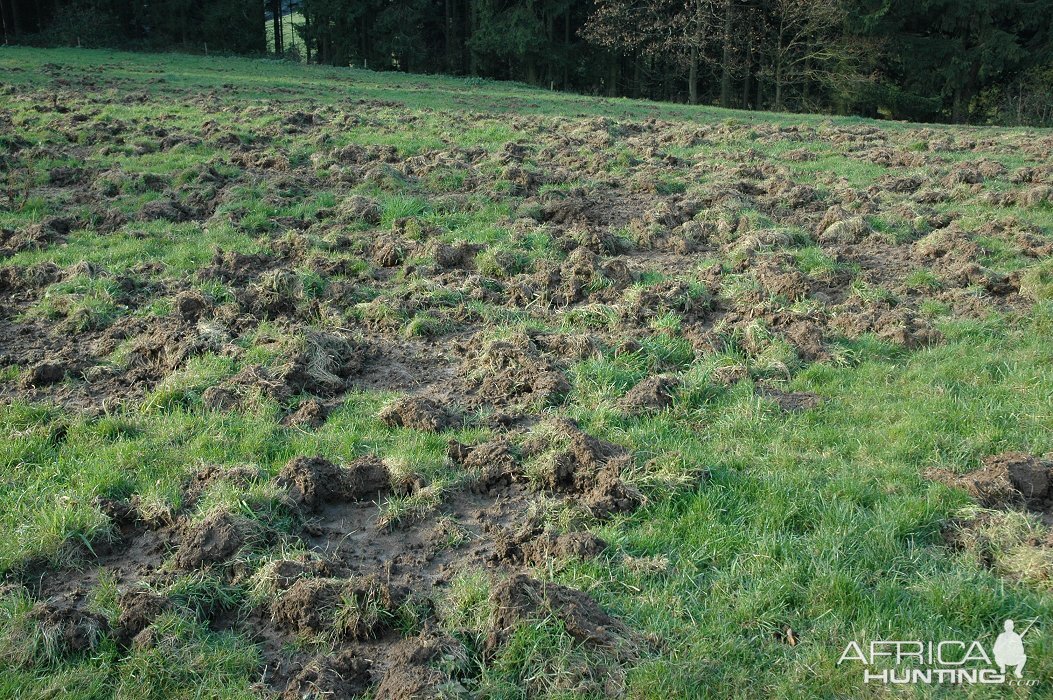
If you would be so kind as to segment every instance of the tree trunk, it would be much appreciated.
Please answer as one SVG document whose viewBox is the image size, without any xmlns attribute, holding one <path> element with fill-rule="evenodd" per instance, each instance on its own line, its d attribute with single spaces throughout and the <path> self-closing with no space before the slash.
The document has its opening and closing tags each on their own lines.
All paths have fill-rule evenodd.
<svg viewBox="0 0 1053 700">
<path fill-rule="evenodd" d="M 688 83 L 689 103 L 693 105 L 698 104 L 698 75 L 699 59 L 697 46 L 692 46 L 690 56 Z"/>
<path fill-rule="evenodd" d="M 6 46 L 8 43 L 8 11 L 5 3 L 0 0 L 0 24 L 2 24 L 3 36 L 3 41 Z"/>
<path fill-rule="evenodd" d="M 784 34 L 784 28 L 781 23 L 778 34 L 778 42 L 776 46 L 775 62 L 775 73 L 774 77 L 775 83 L 775 111 L 782 111 L 782 96 L 783 82 L 782 78 L 783 68 Z"/>
<path fill-rule="evenodd" d="M 641 57 L 639 51 L 634 55 L 633 62 L 633 73 L 632 96 L 638 99 L 641 95 L 642 68 L 641 63 Z"/>
<path fill-rule="evenodd" d="M 967 100 L 965 96 L 963 87 L 957 86 L 954 92 L 952 107 L 952 122 L 957 124 L 964 123 L 967 109 Z"/>
<path fill-rule="evenodd" d="M 732 0 L 725 0 L 725 5 L 723 35 L 723 50 L 721 68 L 721 81 L 720 106 L 727 108 L 731 106 L 731 94 L 732 80 L 731 76 L 732 46 L 731 38 L 732 24 Z"/>
<path fill-rule="evenodd" d="M 742 104 L 742 108 L 747 109 L 751 107 L 750 101 L 751 93 L 751 73 L 753 65 L 752 57 L 753 53 L 752 44 L 748 42 L 747 47 L 747 51 L 743 81 Z"/>
<path fill-rule="evenodd" d="M 22 22 L 18 12 L 18 0 L 11 0 L 11 25 L 12 31 L 16 37 L 22 33 Z"/>
<path fill-rule="evenodd" d="M 451 6 L 454 0 L 444 0 L 444 42 L 446 70 L 451 73 L 455 72 L 453 48 L 454 23 L 453 20 L 453 9 Z"/>
<path fill-rule="evenodd" d="M 569 5 L 564 15 L 564 44 L 565 54 L 563 64 L 562 78 L 563 84 L 563 89 L 567 90 L 569 86 L 569 72 L 571 35 L 570 28 L 570 12 Z"/>
<path fill-rule="evenodd" d="M 473 6 L 473 0 L 468 0 L 469 30 L 467 38 L 470 40 L 475 34 L 478 20 L 476 15 L 478 11 L 477 7 Z M 475 51 L 469 50 L 469 73 L 474 76 L 478 74 L 478 63 Z"/>
<path fill-rule="evenodd" d="M 777 68 L 775 79 L 775 111 L 782 111 L 783 107 L 782 102 L 782 89 L 781 70 Z"/>
<path fill-rule="evenodd" d="M 271 0 L 271 11 L 273 22 L 274 53 L 281 56 L 284 52 L 284 47 L 282 25 L 281 15 L 282 9 L 282 0 Z"/>
</svg>

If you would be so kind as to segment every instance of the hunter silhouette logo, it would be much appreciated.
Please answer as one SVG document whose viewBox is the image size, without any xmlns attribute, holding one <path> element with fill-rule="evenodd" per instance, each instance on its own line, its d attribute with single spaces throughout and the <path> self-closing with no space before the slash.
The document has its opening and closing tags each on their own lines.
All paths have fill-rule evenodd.
<svg viewBox="0 0 1053 700">
<path fill-rule="evenodd" d="M 994 659 L 1004 676 L 1007 667 L 1013 667 L 1016 678 L 1022 678 L 1022 670 L 1027 659 L 1022 642 L 1023 635 L 1014 633 L 1014 620 L 1006 620 L 1004 624 L 1004 630 L 998 637 L 993 648 Z M 1025 629 L 1025 634 L 1029 630 Z"/>
<path fill-rule="evenodd" d="M 925 642 L 913 640 L 875 640 L 864 646 L 854 641 L 849 643 L 838 661 L 838 666 L 851 660 L 863 663 L 863 682 L 889 684 L 979 684 L 1037 685 L 1037 680 L 1023 680 L 1023 670 L 1027 660 L 1023 639 L 1034 623 L 1029 624 L 1021 633 L 1017 633 L 1014 620 L 1006 620 L 1000 633 L 992 646 L 990 655 L 979 641 L 942 640 Z"/>
</svg>

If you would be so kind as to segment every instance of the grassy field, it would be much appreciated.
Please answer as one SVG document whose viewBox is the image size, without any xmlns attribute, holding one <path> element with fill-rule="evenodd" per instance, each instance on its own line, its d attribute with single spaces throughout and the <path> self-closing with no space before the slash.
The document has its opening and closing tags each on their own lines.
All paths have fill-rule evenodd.
<svg viewBox="0 0 1053 700">
<path fill-rule="evenodd" d="M 578 97 L 495 82 L 292 65 L 284 62 L 0 47 L 0 393 L 0 697 L 491 697 L 495 698 L 1050 697 L 1053 668 L 1051 490 L 1047 491 L 1053 431 L 1053 135 L 1049 131 L 912 125 Z M 837 663 L 849 641 L 976 640 L 989 650 L 1007 617 L 1027 631 L 1025 683 L 957 687 L 863 684 L 861 663 Z"/>
</svg>

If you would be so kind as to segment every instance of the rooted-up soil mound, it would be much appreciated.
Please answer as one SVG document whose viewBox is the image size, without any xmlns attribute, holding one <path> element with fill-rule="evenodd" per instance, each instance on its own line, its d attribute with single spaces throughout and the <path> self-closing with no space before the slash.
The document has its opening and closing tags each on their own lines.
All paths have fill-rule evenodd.
<svg viewBox="0 0 1053 700">
<path fill-rule="evenodd" d="M 75 592 L 65 596 L 35 603 L 29 614 L 29 620 L 38 625 L 43 636 L 56 651 L 66 654 L 78 653 L 95 649 L 109 631 L 109 625 L 105 618 L 89 610 L 89 602 L 83 594 Z"/>
<path fill-rule="evenodd" d="M 363 694 L 371 684 L 370 670 L 373 664 L 367 659 L 361 658 L 351 650 L 344 650 L 332 656 L 320 656 L 315 658 L 290 680 L 281 696 L 283 700 L 303 700 L 303 698 L 350 698 Z"/>
<path fill-rule="evenodd" d="M 368 456 L 360 457 L 345 468 L 338 466 L 319 456 L 294 458 L 283 467 L 276 480 L 277 486 L 285 489 L 290 501 L 309 510 L 317 510 L 327 503 L 361 500 L 374 497 L 389 488 L 389 475 L 386 466 L 377 458 Z"/>
<path fill-rule="evenodd" d="M 120 644 L 127 645 L 146 628 L 161 614 L 170 608 L 168 598 L 148 590 L 132 590 L 122 595 L 119 600 L 120 610 L 115 636 Z"/>
<path fill-rule="evenodd" d="M 542 485 L 556 492 L 579 494 L 580 501 L 597 517 L 607 517 L 616 513 L 632 511 L 642 503 L 642 497 L 638 491 L 624 482 L 621 477 L 622 470 L 632 465 L 632 458 L 624 448 L 588 435 L 582 431 L 571 421 L 562 419 L 551 422 L 556 441 L 565 445 L 550 455 L 548 467 L 542 475 Z"/>
<path fill-rule="evenodd" d="M 618 657 L 627 658 L 635 655 L 637 646 L 631 631 L 624 623 L 610 616 L 591 598 L 583 592 L 557 584 L 541 582 L 524 574 L 516 574 L 495 587 L 489 599 L 494 611 L 490 621 L 490 632 L 483 647 L 490 653 L 496 652 L 519 624 L 553 617 L 560 621 L 568 633 L 579 642 L 601 649 Z"/>
<path fill-rule="evenodd" d="M 281 626 L 297 633 L 317 636 L 326 635 L 332 638 L 364 639 L 373 637 L 390 619 L 397 605 L 391 589 L 368 576 L 360 579 L 314 578 L 299 578 L 275 599 L 271 606 L 271 614 L 274 621 Z"/>
<path fill-rule="evenodd" d="M 222 563 L 234 555 L 246 541 L 248 524 L 230 513 L 220 512 L 199 523 L 188 526 L 183 534 L 182 541 L 173 561 L 177 568 L 186 570 L 195 569 L 210 565 Z"/>
<path fill-rule="evenodd" d="M 426 397 L 408 397 L 397 400 L 384 408 L 379 415 L 380 420 L 387 425 L 394 427 L 402 427 L 429 432 L 439 432 L 453 427 L 457 422 L 457 417 L 450 412 L 447 408 L 436 401 Z"/>
<path fill-rule="evenodd" d="M 672 406 L 674 393 L 681 383 L 674 378 L 665 376 L 657 376 L 645 379 L 634 386 L 622 399 L 619 404 L 623 411 L 632 414 L 661 410 Z"/>
</svg>

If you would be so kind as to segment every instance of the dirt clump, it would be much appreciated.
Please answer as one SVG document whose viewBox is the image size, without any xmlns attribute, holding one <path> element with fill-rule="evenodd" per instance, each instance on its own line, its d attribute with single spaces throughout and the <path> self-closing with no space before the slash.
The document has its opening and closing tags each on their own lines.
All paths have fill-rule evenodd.
<svg viewBox="0 0 1053 700">
<path fill-rule="evenodd" d="M 226 512 L 218 512 L 206 518 L 202 522 L 186 526 L 182 534 L 181 543 L 174 557 L 174 564 L 178 570 L 191 570 L 225 562 L 237 552 L 246 541 L 248 528 L 243 519 Z"/>
<path fill-rule="evenodd" d="M 426 432 L 440 432 L 455 426 L 459 422 L 457 416 L 436 400 L 426 397 L 406 397 L 397 400 L 383 409 L 378 416 L 383 423 L 390 427 L 403 427 Z"/>
<path fill-rule="evenodd" d="M 161 595 L 145 589 L 137 589 L 124 593 L 119 599 L 120 611 L 115 632 L 116 639 L 122 646 L 127 646 L 160 615 L 171 607 L 168 599 Z"/>
<path fill-rule="evenodd" d="M 811 285 L 807 277 L 798 270 L 789 270 L 785 271 L 769 267 L 764 267 L 757 271 L 757 279 L 766 292 L 773 296 L 781 296 L 790 301 L 799 301 L 808 297 L 811 292 Z"/>
<path fill-rule="evenodd" d="M 608 545 L 604 540 L 587 531 L 573 531 L 561 533 L 543 529 L 539 523 L 530 520 L 517 530 L 502 529 L 497 533 L 494 556 L 497 560 L 515 564 L 525 564 L 544 567 L 554 561 L 563 561 L 571 559 L 589 559 L 597 557 Z"/>
<path fill-rule="evenodd" d="M 292 391 L 282 377 L 276 375 L 264 365 L 249 365 L 220 384 L 207 388 L 202 394 L 201 399 L 204 406 L 212 410 L 230 410 L 240 405 L 256 393 L 279 402 L 284 402 L 291 397 Z"/>
<path fill-rule="evenodd" d="M 818 230 L 818 241 L 822 244 L 848 244 L 857 243 L 871 233 L 872 228 L 863 216 L 852 216 L 844 219 L 836 219 L 827 223 L 825 217 Z"/>
<path fill-rule="evenodd" d="M 522 479 L 522 471 L 511 444 L 502 437 L 470 447 L 452 441 L 449 452 L 452 461 L 460 464 L 470 473 L 477 477 L 471 488 L 478 493 L 487 493 L 505 488 Z"/>
<path fill-rule="evenodd" d="M 63 364 L 45 361 L 38 364 L 29 369 L 22 380 L 25 387 L 41 387 L 57 383 L 63 381 L 67 370 Z"/>
<path fill-rule="evenodd" d="M 437 666 L 456 664 L 467 655 L 460 644 L 444 634 L 436 634 L 425 628 L 418 636 L 404 638 L 394 645 L 387 661 L 388 667 L 375 691 L 375 700 L 398 700 L 409 699 L 420 700 L 463 695 L 463 687 L 449 688 L 450 693 L 444 693 L 444 685 L 455 685 Z M 443 661 L 453 662 L 443 665 Z"/>
<path fill-rule="evenodd" d="M 313 659 L 298 673 L 290 680 L 281 695 L 282 700 L 301 700 L 308 698 L 319 700 L 326 698 L 348 698 L 365 693 L 371 685 L 370 671 L 373 665 L 371 661 L 357 655 L 353 650 L 345 649 L 331 656 L 319 656 Z"/>
<path fill-rule="evenodd" d="M 28 616 L 31 621 L 38 625 L 41 632 L 56 650 L 64 654 L 74 654 L 95 649 L 109 631 L 109 624 L 103 616 L 90 611 L 87 596 L 81 591 L 75 591 L 69 594 L 35 603 Z"/>
<path fill-rule="evenodd" d="M 639 382 L 628 392 L 623 396 L 619 404 L 622 410 L 631 414 L 637 414 L 652 411 L 657 411 L 667 408 L 673 404 L 674 394 L 680 385 L 680 381 L 673 377 L 659 375 L 647 378 Z"/>
<path fill-rule="evenodd" d="M 487 340 L 478 336 L 469 341 L 465 349 L 466 356 L 461 365 L 467 389 L 484 402 L 500 405 L 511 403 L 517 400 L 535 402 L 547 405 L 559 400 L 569 392 L 571 387 L 557 361 L 540 346 L 537 341 L 524 333 L 520 333 L 506 340 Z"/>
<path fill-rule="evenodd" d="M 278 625 L 290 631 L 317 636 L 323 635 L 358 640 L 373 638 L 384 626 L 397 605 L 392 589 L 371 577 L 352 579 L 326 578 L 300 578 L 271 602 L 271 617 Z"/>
<path fill-rule="evenodd" d="M 981 471 L 966 476 L 973 482 L 972 492 L 979 496 L 985 505 L 993 506 L 1020 498 L 1030 509 L 1044 511 L 1053 506 L 1053 460 L 1040 458 L 1024 452 L 1007 452 L 984 458 Z"/>
<path fill-rule="evenodd" d="M 333 617 L 340 602 L 345 580 L 332 578 L 300 578 L 293 581 L 289 588 L 271 602 L 271 619 L 280 626 L 294 632 L 315 635 L 321 634 L 332 627 Z"/>
<path fill-rule="evenodd" d="M 1053 459 L 1038 457 L 1025 452 L 1005 452 L 984 458 L 979 469 L 963 474 L 941 469 L 934 469 L 927 472 L 928 478 L 953 486 L 965 489 L 982 507 L 998 510 L 1012 510 L 1023 506 L 1034 512 L 1042 514 L 1047 520 L 1053 517 Z"/>
<path fill-rule="evenodd" d="M 341 334 L 319 331 L 311 331 L 298 342 L 283 367 L 280 376 L 293 393 L 303 392 L 326 397 L 333 396 L 347 389 L 350 378 L 361 370 L 364 361 L 365 349 L 361 344 Z"/>
<path fill-rule="evenodd" d="M 360 221 L 373 225 L 380 224 L 382 213 L 380 205 L 374 200 L 365 196 L 355 195 L 347 198 L 338 205 L 339 220 L 350 223 Z"/>
<path fill-rule="evenodd" d="M 386 268 L 396 267 L 401 264 L 406 257 L 406 246 L 400 242 L 389 238 L 380 240 L 374 245 L 371 257 L 374 263 Z"/>
<path fill-rule="evenodd" d="M 136 337 L 128 351 L 126 377 L 129 382 L 144 382 L 149 386 L 178 369 L 190 358 L 208 349 L 208 343 L 198 335 L 192 326 L 188 326 L 178 319 L 166 318 L 157 321 L 143 333 Z"/>
<path fill-rule="evenodd" d="M 437 267 L 441 269 L 448 269 L 468 266 L 482 247 L 477 244 L 461 243 L 454 245 L 436 242 L 431 246 L 430 251 Z"/>
<path fill-rule="evenodd" d="M 146 203 L 138 212 L 137 219 L 141 221 L 162 220 L 173 222 L 184 222 L 190 220 L 193 216 L 193 212 L 185 205 L 175 200 L 165 199 L 159 199 Z"/>
<path fill-rule="evenodd" d="M 173 311 L 180 318 L 185 321 L 195 323 L 200 319 L 209 306 L 209 303 L 203 294 L 194 290 L 189 290 L 178 293 L 173 300 Z"/>
<path fill-rule="evenodd" d="M 489 622 L 490 629 L 484 645 L 484 651 L 489 654 L 496 652 L 520 624 L 552 617 L 560 621 L 569 635 L 579 642 L 608 652 L 618 657 L 628 659 L 636 655 L 637 645 L 630 630 L 623 622 L 612 617 L 584 592 L 553 583 L 542 582 L 524 574 L 515 574 L 494 587 L 489 599 L 494 611 Z"/>
<path fill-rule="evenodd" d="M 326 504 L 362 500 L 374 497 L 389 488 L 390 476 L 387 468 L 380 459 L 372 456 L 359 457 L 346 467 L 341 467 L 319 456 L 309 457 L 300 456 L 292 459 L 283 467 L 276 479 L 276 486 L 285 489 L 291 503 L 309 510 L 317 511 Z"/>
<path fill-rule="evenodd" d="M 848 304 L 841 308 L 831 323 L 831 327 L 844 333 L 850 337 L 858 337 L 866 333 L 872 333 L 881 339 L 911 349 L 922 347 L 938 343 L 942 338 L 942 334 L 914 312 L 904 307 L 890 307 L 886 305 L 863 306 Z"/>
<path fill-rule="evenodd" d="M 593 437 L 585 433 L 571 420 L 557 419 L 550 424 L 557 447 L 549 456 L 548 464 L 541 475 L 541 484 L 552 492 L 574 494 L 585 507 L 596 517 L 603 518 L 619 513 L 635 510 L 642 502 L 641 494 L 622 480 L 621 472 L 633 464 L 632 457 L 624 448 Z"/>
<path fill-rule="evenodd" d="M 324 424 L 328 416 L 328 409 L 320 402 L 314 399 L 310 399 L 303 402 L 292 412 L 282 419 L 282 425 L 289 427 L 297 427 L 303 429 L 318 429 Z"/>
</svg>

